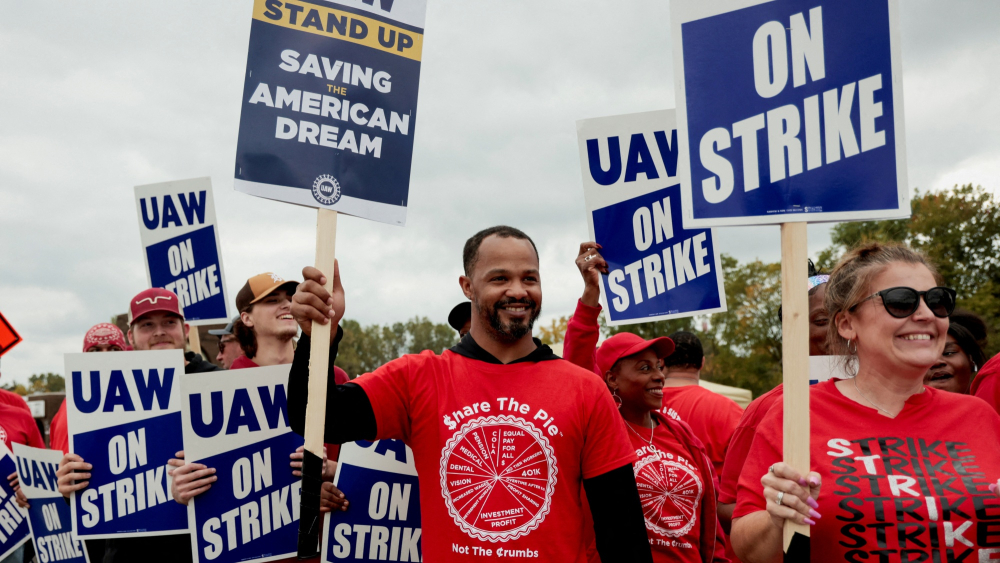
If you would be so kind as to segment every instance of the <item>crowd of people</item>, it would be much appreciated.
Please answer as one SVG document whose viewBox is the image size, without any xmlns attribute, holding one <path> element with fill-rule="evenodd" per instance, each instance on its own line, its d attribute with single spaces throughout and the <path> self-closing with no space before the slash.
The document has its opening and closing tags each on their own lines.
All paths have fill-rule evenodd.
<svg viewBox="0 0 1000 563">
<path fill-rule="evenodd" d="M 357 440 L 400 439 L 411 447 L 420 484 L 423 561 L 460 560 L 485 553 L 546 561 L 601 561 L 770 562 L 782 559 L 782 529 L 786 519 L 810 527 L 814 561 L 984 561 L 1000 558 L 1000 362 L 985 357 L 986 324 L 974 313 L 956 308 L 956 296 L 926 257 L 900 244 L 867 243 L 847 253 L 831 272 L 808 277 L 810 355 L 837 355 L 843 374 L 810 388 L 811 471 L 802 474 L 784 463 L 782 385 L 755 399 L 746 409 L 698 384 L 706 356 L 697 335 L 682 331 L 648 340 L 624 331 L 600 342 L 600 285 L 608 267 L 596 242 L 582 243 L 575 261 L 585 286 L 566 331 L 562 359 L 531 335 L 542 305 L 541 275 L 535 242 L 518 229 L 501 226 L 483 230 L 465 242 L 460 286 L 468 300 L 453 308 L 448 320 L 461 337 L 452 349 L 404 356 L 353 380 L 334 364 L 344 331 L 345 293 L 336 266 L 329 292 L 323 272 L 306 266 L 301 284 L 267 273 L 251 277 L 236 295 L 237 318 L 211 334 L 219 338 L 217 361 L 225 370 L 289 364 L 288 403 L 291 428 L 304 434 L 311 346 L 328 346 L 334 384 L 327 387 L 321 510 L 350 510 L 350 500 L 332 484 L 340 444 Z M 185 349 L 189 329 L 176 294 L 155 287 L 141 292 L 129 301 L 127 333 L 106 322 L 93 326 L 83 337 L 83 352 Z M 91 561 L 192 560 L 190 535 L 86 541 Z M 92 463 L 69 451 L 65 401 L 49 426 L 49 445 L 65 453 L 57 475 L 60 492 L 67 497 L 88 487 Z M 186 460 L 182 450 L 169 460 L 173 500 L 184 504 L 213 487 L 216 468 Z M 0 425 L 5 440 L 44 448 L 44 441 L 23 399 L 0 390 Z M 209 374 L 220 367 L 187 350 L 184 372 Z M 332 324 L 331 342 L 311 342 L 312 322 Z M 289 470 L 300 477 L 304 452 L 289 452 Z M 30 561 L 30 546 L 7 560 Z M 17 475 L 7 477 L 17 490 Z"/>
</svg>

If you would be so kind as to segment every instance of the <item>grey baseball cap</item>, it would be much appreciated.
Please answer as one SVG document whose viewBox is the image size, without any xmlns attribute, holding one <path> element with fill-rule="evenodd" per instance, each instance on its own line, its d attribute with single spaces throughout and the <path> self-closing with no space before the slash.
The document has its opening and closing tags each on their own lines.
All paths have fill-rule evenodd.
<svg viewBox="0 0 1000 563">
<path fill-rule="evenodd" d="M 217 329 L 209 330 L 208 333 L 212 335 L 219 336 L 232 335 L 235 323 L 240 320 L 240 316 L 236 316 L 222 329 Z"/>
</svg>

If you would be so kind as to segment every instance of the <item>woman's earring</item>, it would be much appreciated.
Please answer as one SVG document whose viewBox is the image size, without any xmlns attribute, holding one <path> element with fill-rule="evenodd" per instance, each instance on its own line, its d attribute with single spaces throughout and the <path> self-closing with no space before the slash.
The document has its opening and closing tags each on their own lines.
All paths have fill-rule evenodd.
<svg viewBox="0 0 1000 563">
<path fill-rule="evenodd" d="M 855 343 L 853 339 L 848 339 L 847 344 L 847 353 L 850 355 L 856 355 L 857 353 L 857 346 L 856 341 Z M 854 343 L 854 349 L 852 352 L 851 348 L 851 344 Z"/>
<path fill-rule="evenodd" d="M 617 393 L 617 389 L 613 390 L 613 399 L 615 400 L 617 408 L 620 410 L 623 404 L 622 400 L 618 394 Z"/>
</svg>

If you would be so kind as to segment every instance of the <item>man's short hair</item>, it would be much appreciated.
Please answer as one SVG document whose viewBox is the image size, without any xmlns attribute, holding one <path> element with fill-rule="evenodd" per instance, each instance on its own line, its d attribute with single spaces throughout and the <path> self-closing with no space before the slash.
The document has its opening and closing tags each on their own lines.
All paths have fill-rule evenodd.
<svg viewBox="0 0 1000 563">
<path fill-rule="evenodd" d="M 703 363 L 704 353 L 702 344 L 697 336 L 687 331 L 678 331 L 670 335 L 675 345 L 674 352 L 663 360 L 665 367 L 671 367 L 700 369 Z"/>
<path fill-rule="evenodd" d="M 482 230 L 474 235 L 466 241 L 463 252 L 463 262 L 465 275 L 470 276 L 479 258 L 479 250 L 482 243 L 487 237 L 495 235 L 501 238 L 512 238 L 526 240 L 532 245 L 537 257 L 538 255 L 537 247 L 531 238 L 520 230 L 509 226 L 499 225 Z"/>
</svg>

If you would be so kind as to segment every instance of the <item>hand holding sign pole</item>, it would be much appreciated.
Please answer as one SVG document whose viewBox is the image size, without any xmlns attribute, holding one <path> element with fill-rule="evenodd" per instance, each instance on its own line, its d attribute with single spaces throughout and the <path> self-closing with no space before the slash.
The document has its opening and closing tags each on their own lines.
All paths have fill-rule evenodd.
<svg viewBox="0 0 1000 563">
<path fill-rule="evenodd" d="M 807 6 L 794 0 L 672 0 L 671 13 L 680 155 L 679 164 L 686 229 L 730 225 L 781 224 L 783 327 L 784 435 L 783 460 L 804 476 L 810 469 L 806 256 L 806 223 L 810 221 L 844 221 L 907 218 L 910 213 L 906 170 L 898 0 L 822 0 Z M 786 523 L 782 545 L 786 561 L 809 560 L 808 527 Z"/>
</svg>

